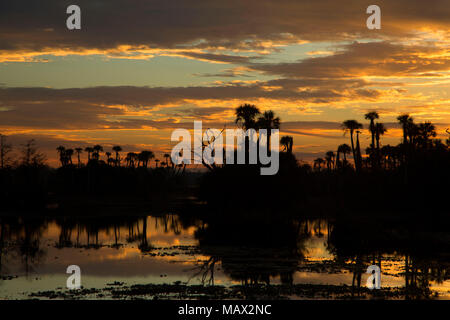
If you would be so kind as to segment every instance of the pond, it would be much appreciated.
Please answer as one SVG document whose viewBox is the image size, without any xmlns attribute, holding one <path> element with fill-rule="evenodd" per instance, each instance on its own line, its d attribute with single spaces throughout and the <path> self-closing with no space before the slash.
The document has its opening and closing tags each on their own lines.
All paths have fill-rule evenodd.
<svg viewBox="0 0 450 320">
<path fill-rule="evenodd" d="M 305 299 L 342 298 L 377 298 L 377 292 L 366 289 L 367 267 L 376 263 L 381 269 L 382 297 L 391 299 L 422 298 L 450 299 L 449 263 L 445 252 L 427 256 L 410 254 L 401 248 L 383 249 L 382 244 L 374 249 L 370 243 L 364 245 L 366 252 L 354 248 L 345 241 L 353 236 L 348 230 L 339 230 L 340 224 L 328 219 L 296 219 L 276 228 L 257 223 L 234 230 L 226 225 L 209 223 L 196 219 L 183 219 L 173 213 L 157 216 L 76 218 L 72 217 L 47 218 L 43 217 L 0 217 L 0 299 L 61 298 L 87 299 L 136 298 L 154 299 L 241 298 Z M 81 290 L 69 290 L 65 287 L 68 275 L 65 271 L 69 265 L 78 265 L 81 270 Z M 353 239 L 356 244 L 364 240 Z"/>
</svg>

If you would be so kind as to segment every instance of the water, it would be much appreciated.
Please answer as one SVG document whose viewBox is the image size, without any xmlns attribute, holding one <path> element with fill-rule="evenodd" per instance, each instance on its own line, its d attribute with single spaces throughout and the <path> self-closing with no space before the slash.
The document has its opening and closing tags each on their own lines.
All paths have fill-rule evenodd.
<svg viewBox="0 0 450 320">
<path fill-rule="evenodd" d="M 258 223 L 249 227 L 248 235 L 242 236 L 241 230 L 228 229 L 226 225 L 218 227 L 195 219 L 183 220 L 178 215 L 169 214 L 158 217 L 151 216 L 122 218 L 113 217 L 93 218 L 1 218 L 0 253 L 0 299 L 28 299 L 35 293 L 46 291 L 65 291 L 67 277 L 66 270 L 69 265 L 80 265 L 82 277 L 81 282 L 84 288 L 127 287 L 138 284 L 171 284 L 177 282 L 189 285 L 223 286 L 264 284 L 293 286 L 300 284 L 364 287 L 368 275 L 364 273 L 368 265 L 376 263 L 382 268 L 382 288 L 414 288 L 413 292 L 443 299 L 450 299 L 449 263 L 433 256 L 419 259 L 394 248 L 388 252 L 364 253 L 356 255 L 345 245 L 342 249 L 342 240 L 336 236 L 336 225 L 331 221 L 324 219 L 314 219 L 294 220 L 280 227 L 280 232 L 273 227 L 268 231 Z M 112 298 L 108 293 L 85 294 L 82 298 Z M 291 294 L 287 298 L 306 298 L 300 295 Z M 43 299 L 49 295 L 40 295 Z"/>
</svg>

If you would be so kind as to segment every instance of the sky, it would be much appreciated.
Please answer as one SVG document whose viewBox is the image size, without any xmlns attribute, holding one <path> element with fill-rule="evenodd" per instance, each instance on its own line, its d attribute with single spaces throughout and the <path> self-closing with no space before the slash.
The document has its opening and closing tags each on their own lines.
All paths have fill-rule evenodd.
<svg viewBox="0 0 450 320">
<path fill-rule="evenodd" d="M 233 127 L 234 109 L 244 103 L 256 104 L 262 111 L 273 110 L 281 119 L 280 135 L 291 135 L 294 139 L 294 151 L 299 160 L 310 161 L 348 141 L 340 126 L 343 120 L 354 119 L 364 124 L 361 142 L 363 149 L 370 144 L 370 136 L 364 114 L 375 109 L 380 113 L 380 121 L 386 124 L 388 131 L 382 139 L 382 145 L 400 143 L 401 130 L 395 119 L 401 113 L 409 113 L 417 122 L 430 121 L 436 124 L 439 138 L 446 139 L 445 129 L 450 127 L 450 2 L 446 0 L 418 0 L 376 1 L 381 10 L 381 29 L 369 30 L 366 25 L 368 7 L 372 1 L 298 0 L 162 0 L 156 1 L 128 0 L 45 0 L 39 1 L 5 0 L 0 3 L 0 131 L 17 147 L 30 139 L 35 139 L 40 149 L 46 153 L 50 165 L 57 165 L 56 147 L 60 145 L 70 148 L 101 144 L 107 152 L 115 145 L 121 145 L 124 151 L 153 150 L 159 159 L 177 143 L 170 140 L 172 130 L 179 128 L 191 128 L 194 120 L 202 120 L 204 128 Z M 68 30 L 66 26 L 66 7 L 76 3 L 81 9 L 81 30 Z"/>
</svg>

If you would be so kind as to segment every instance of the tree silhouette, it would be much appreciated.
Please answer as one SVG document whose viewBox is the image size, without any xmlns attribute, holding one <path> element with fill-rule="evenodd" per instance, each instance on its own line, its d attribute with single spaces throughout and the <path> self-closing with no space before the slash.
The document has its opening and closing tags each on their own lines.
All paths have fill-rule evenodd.
<svg viewBox="0 0 450 320">
<path fill-rule="evenodd" d="M 350 133 L 351 145 L 355 167 L 357 171 L 360 170 L 360 162 L 358 156 L 356 152 L 354 141 L 354 135 L 355 131 L 356 131 L 363 128 L 363 125 L 355 120 L 347 120 L 342 123 L 342 127 L 344 131 L 344 135 L 347 131 L 348 132 Z"/>
<path fill-rule="evenodd" d="M 244 104 L 235 109 L 235 114 L 236 118 L 235 123 L 241 128 L 245 130 L 252 129 L 257 129 L 257 125 L 256 120 L 261 111 L 254 105 L 248 104 Z M 248 135 L 246 135 L 244 142 L 245 158 L 248 163 L 249 160 L 249 148 L 250 144 Z"/>
<path fill-rule="evenodd" d="M 58 146 L 56 149 L 59 155 L 60 160 L 61 164 L 61 166 L 65 166 L 67 164 L 66 159 L 66 154 L 65 152 L 66 150 L 64 146 Z"/>
<path fill-rule="evenodd" d="M 75 150 L 77 154 L 78 167 L 81 167 L 81 162 L 80 155 L 83 151 L 83 149 L 79 147 L 78 147 L 76 148 L 75 149 Z"/>
<path fill-rule="evenodd" d="M 328 151 L 327 153 L 326 151 L 325 162 L 326 160 L 327 169 L 330 170 L 335 167 L 334 158 L 335 160 L 335 155 L 333 151 Z"/>
<path fill-rule="evenodd" d="M 31 139 L 24 144 L 22 150 L 22 158 L 21 163 L 23 166 L 27 166 L 40 167 L 45 165 L 45 162 L 46 158 L 44 154 L 39 152 L 34 139 Z"/>
<path fill-rule="evenodd" d="M 146 168 L 148 167 L 148 164 L 150 160 L 154 158 L 154 153 L 151 151 L 141 151 L 143 152 L 139 153 L 138 158 L 139 163 L 142 163 L 142 166 Z"/>
<path fill-rule="evenodd" d="M 100 152 L 104 151 L 103 150 L 103 147 L 100 145 L 95 145 L 93 148 L 94 151 L 92 157 L 93 155 L 93 157 L 97 162 L 100 158 Z"/>
<path fill-rule="evenodd" d="M 403 144 L 406 145 L 407 143 L 408 132 L 408 128 L 411 124 L 413 121 L 413 119 L 408 115 L 410 114 L 402 114 L 397 117 L 397 119 L 402 126 L 403 132 Z"/>
<path fill-rule="evenodd" d="M 270 145 L 271 133 L 271 129 L 279 129 L 280 127 L 280 118 L 275 116 L 274 112 L 270 110 L 268 110 L 263 113 L 258 119 L 256 125 L 258 129 L 266 129 L 267 131 L 267 154 L 269 155 L 271 154 Z"/>
<path fill-rule="evenodd" d="M 366 120 L 370 120 L 369 128 L 368 128 L 371 134 L 371 148 L 374 149 L 375 147 L 375 125 L 374 120 L 379 118 L 379 116 L 378 112 L 374 111 L 372 111 L 365 114 L 365 118 Z"/>
<path fill-rule="evenodd" d="M 280 143 L 282 147 L 283 145 L 283 151 L 285 151 L 290 154 L 292 154 L 293 142 L 293 137 L 291 136 L 284 136 L 280 138 Z"/>
<path fill-rule="evenodd" d="M 94 151 L 95 150 L 91 147 L 86 147 L 85 150 L 88 154 L 88 163 L 91 159 L 91 155 Z"/>
<path fill-rule="evenodd" d="M 115 161 L 115 165 L 120 167 L 121 163 L 120 153 L 122 150 L 123 149 L 119 146 L 115 146 L 111 149 L 115 152 L 116 156 Z"/>
<path fill-rule="evenodd" d="M 343 154 L 343 161 L 344 167 L 347 163 L 346 155 L 351 153 L 352 150 L 350 146 L 346 144 L 342 144 L 338 146 L 336 160 L 337 158 L 337 162 L 340 166 L 339 155 L 342 154 Z"/>
<path fill-rule="evenodd" d="M 7 143 L 6 142 L 6 136 L 0 134 L 0 168 L 3 169 L 9 164 L 10 160 L 9 156 L 8 155 L 12 150 L 12 145 Z"/>
</svg>

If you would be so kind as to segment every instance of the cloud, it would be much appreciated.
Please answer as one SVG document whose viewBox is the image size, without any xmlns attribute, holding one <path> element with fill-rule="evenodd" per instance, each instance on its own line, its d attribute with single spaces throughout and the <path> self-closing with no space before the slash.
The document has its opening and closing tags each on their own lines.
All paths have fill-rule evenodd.
<svg viewBox="0 0 450 320">
<path fill-rule="evenodd" d="M 208 0 L 151 1 L 129 0 L 125 6 L 122 0 L 77 0 L 82 12 L 82 29 L 77 31 L 67 30 L 65 23 L 67 17 L 66 10 L 71 1 L 59 0 L 33 2 L 22 0 L 0 2 L 0 50 L 4 53 L 37 53 L 50 49 L 63 50 L 69 48 L 74 52 L 85 49 L 106 50 L 115 49 L 125 45 L 140 47 L 167 49 L 181 49 L 198 48 L 212 50 L 229 49 L 243 51 L 258 51 L 276 50 L 279 45 L 309 41 L 331 41 L 363 39 L 409 38 L 424 39 L 432 37 L 446 41 L 450 27 L 450 8 L 445 0 L 437 0 L 429 2 L 419 0 L 377 1 L 382 11 L 382 30 L 368 30 L 365 23 L 368 16 L 365 11 L 372 2 L 364 0 L 357 3 L 351 0 L 339 1 L 330 0 L 304 1 L 282 0 Z"/>
<path fill-rule="evenodd" d="M 250 68 L 269 74 L 282 76 L 288 78 L 342 78 L 373 77 L 377 76 L 382 77 L 398 77 L 429 76 L 437 72 L 450 71 L 450 56 L 448 53 L 448 48 L 442 48 L 431 45 L 416 45 L 396 44 L 388 42 L 370 42 L 366 43 L 354 42 L 352 44 L 341 46 L 340 50 L 334 54 L 329 56 L 309 58 L 295 62 L 287 63 L 253 63 Z"/>
</svg>

